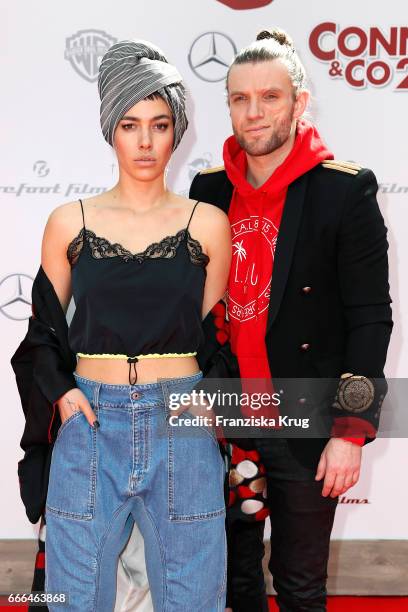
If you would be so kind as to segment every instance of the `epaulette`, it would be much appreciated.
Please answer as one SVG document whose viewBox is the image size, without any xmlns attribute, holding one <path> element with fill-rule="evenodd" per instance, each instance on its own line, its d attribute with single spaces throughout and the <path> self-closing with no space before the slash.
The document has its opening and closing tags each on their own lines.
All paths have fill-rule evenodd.
<svg viewBox="0 0 408 612">
<path fill-rule="evenodd" d="M 337 160 L 323 160 L 322 165 L 323 167 L 336 170 L 354 175 L 358 174 L 362 167 L 352 162 Z"/>
<path fill-rule="evenodd" d="M 209 168 L 204 169 L 199 172 L 200 175 L 204 174 L 208 174 L 222 171 L 226 168 L 222 165 L 223 166 L 220 166 Z"/>
</svg>

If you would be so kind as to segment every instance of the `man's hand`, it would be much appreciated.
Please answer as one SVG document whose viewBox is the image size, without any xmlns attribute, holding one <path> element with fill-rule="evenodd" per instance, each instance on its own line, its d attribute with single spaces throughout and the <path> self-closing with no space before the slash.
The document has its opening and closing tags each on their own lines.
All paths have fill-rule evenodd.
<svg viewBox="0 0 408 612">
<path fill-rule="evenodd" d="M 322 491 L 322 495 L 326 498 L 329 494 L 333 498 L 346 492 L 348 489 L 356 484 L 359 478 L 360 472 L 362 450 L 360 446 L 352 442 L 346 441 L 340 438 L 331 438 L 322 452 L 318 466 L 315 480 L 320 481 L 324 476 L 324 483 Z"/>
</svg>

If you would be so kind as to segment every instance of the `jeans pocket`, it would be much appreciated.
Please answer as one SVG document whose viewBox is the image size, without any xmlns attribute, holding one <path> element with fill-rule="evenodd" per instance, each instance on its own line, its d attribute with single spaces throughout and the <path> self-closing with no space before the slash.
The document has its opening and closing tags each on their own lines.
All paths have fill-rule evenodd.
<svg viewBox="0 0 408 612">
<path fill-rule="evenodd" d="M 225 513 L 224 488 L 225 465 L 215 436 L 204 427 L 186 427 L 181 420 L 179 425 L 168 425 L 168 507 L 170 520 L 181 521 L 201 520 L 219 516 Z"/>
<path fill-rule="evenodd" d="M 217 439 L 215 427 L 214 426 L 206 425 L 204 421 L 197 425 L 193 425 L 189 426 L 190 430 L 192 431 L 194 436 L 194 431 L 205 432 L 215 444 L 219 449 L 219 444 Z M 197 419 L 196 415 L 187 410 L 179 417 L 179 419 L 186 417 L 189 419 Z"/>
<path fill-rule="evenodd" d="M 79 411 L 67 419 L 59 429 L 52 454 L 46 504 L 46 511 L 68 518 L 88 520 L 93 518 L 95 507 L 96 469 L 96 437 L 97 433 L 89 424 L 83 412 Z"/>
<path fill-rule="evenodd" d="M 81 415 L 81 411 L 79 411 L 74 413 L 63 422 L 59 428 L 57 434 L 57 438 L 55 439 L 58 439 L 67 426 L 68 426 Z"/>
</svg>

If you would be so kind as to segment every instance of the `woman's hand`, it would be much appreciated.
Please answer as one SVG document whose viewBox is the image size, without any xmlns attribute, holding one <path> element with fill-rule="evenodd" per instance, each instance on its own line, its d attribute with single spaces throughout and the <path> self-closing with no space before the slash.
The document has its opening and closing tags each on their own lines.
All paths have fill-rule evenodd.
<svg viewBox="0 0 408 612">
<path fill-rule="evenodd" d="M 87 398 L 79 388 L 73 388 L 68 391 L 54 403 L 58 405 L 61 420 L 61 424 L 71 416 L 75 412 L 82 411 L 90 425 L 95 428 L 99 427 L 99 423 L 96 418 L 96 416 Z"/>
</svg>

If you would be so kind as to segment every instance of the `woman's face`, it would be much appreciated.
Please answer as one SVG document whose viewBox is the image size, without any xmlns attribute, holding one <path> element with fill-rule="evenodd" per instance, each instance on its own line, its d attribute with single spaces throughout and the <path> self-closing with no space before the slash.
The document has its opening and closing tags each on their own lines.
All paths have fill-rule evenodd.
<svg viewBox="0 0 408 612">
<path fill-rule="evenodd" d="M 143 100 L 136 104 L 126 112 L 116 127 L 113 139 L 113 145 L 117 155 L 120 170 L 137 180 L 146 181 L 154 180 L 164 173 L 167 164 L 171 156 L 174 138 L 174 130 L 171 112 L 167 104 L 163 99 L 159 97 L 153 100 Z"/>
</svg>

